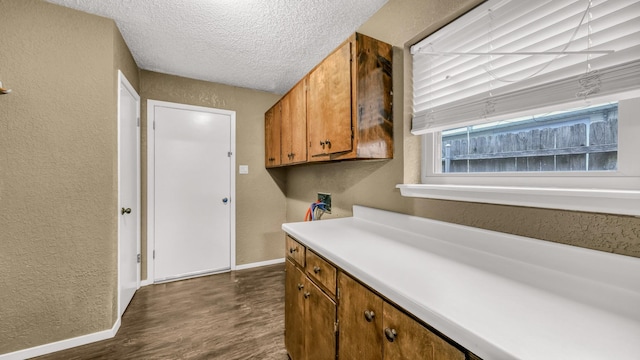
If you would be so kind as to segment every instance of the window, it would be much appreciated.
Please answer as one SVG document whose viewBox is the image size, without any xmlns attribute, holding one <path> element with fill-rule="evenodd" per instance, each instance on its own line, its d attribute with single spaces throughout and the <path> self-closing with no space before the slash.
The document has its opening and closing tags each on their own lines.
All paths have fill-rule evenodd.
<svg viewBox="0 0 640 360">
<path fill-rule="evenodd" d="M 441 131 L 437 140 L 441 150 L 441 166 L 434 171 L 441 173 L 525 172 L 604 171 L 617 171 L 618 117 L 618 103 L 612 103 L 574 110 L 475 125 Z"/>
<path fill-rule="evenodd" d="M 636 208 L 640 197 L 640 163 L 635 156 L 640 153 L 640 28 L 640 2 L 629 0 L 553 0 L 540 1 L 489 0 L 412 47 L 413 67 L 413 108 L 412 134 L 424 136 L 422 182 L 441 194 L 445 187 L 493 187 L 495 192 L 508 192 L 514 198 L 520 193 L 538 194 L 550 189 L 604 198 L 615 192 L 634 199 Z M 441 198 L 464 200 L 464 195 L 447 196 L 440 194 Z M 599 211 L 604 208 L 594 203 L 588 211 Z M 584 210 L 569 204 L 566 208 Z"/>
</svg>

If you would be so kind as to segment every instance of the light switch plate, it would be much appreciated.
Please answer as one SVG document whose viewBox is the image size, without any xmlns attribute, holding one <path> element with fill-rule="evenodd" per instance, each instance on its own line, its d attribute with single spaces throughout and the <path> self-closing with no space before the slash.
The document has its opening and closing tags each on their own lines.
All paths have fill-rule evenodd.
<svg viewBox="0 0 640 360">
<path fill-rule="evenodd" d="M 248 165 L 239 165 L 239 174 L 247 174 L 249 173 L 249 169 Z"/>
</svg>

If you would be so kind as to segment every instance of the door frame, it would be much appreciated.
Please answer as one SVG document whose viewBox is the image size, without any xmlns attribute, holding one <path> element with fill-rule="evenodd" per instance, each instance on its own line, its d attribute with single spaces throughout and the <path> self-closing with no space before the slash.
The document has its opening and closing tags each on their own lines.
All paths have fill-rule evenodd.
<svg viewBox="0 0 640 360">
<path fill-rule="evenodd" d="M 122 86 L 133 96 L 136 102 L 136 117 L 137 121 L 136 132 L 136 188 L 137 195 L 136 200 L 136 207 L 138 210 L 135 216 L 136 228 L 137 254 L 141 254 L 141 170 L 141 158 L 140 129 L 140 107 L 141 103 L 140 96 L 122 72 L 118 69 L 117 104 L 117 143 L 118 195 L 118 206 L 116 211 L 123 207 L 120 203 L 120 191 L 121 187 L 120 178 L 120 174 L 122 173 L 120 160 L 121 140 L 121 120 L 120 116 L 121 104 L 120 94 Z M 118 319 L 122 313 L 120 273 L 122 271 L 120 246 L 122 238 L 120 222 L 121 222 L 119 212 L 117 217 L 118 229 L 118 268 L 117 276 L 118 288 Z M 141 263 L 137 264 L 137 284 L 136 288 L 139 289 L 141 285 Z"/>
<path fill-rule="evenodd" d="M 147 187 L 147 210 L 146 214 L 147 222 L 147 237 L 146 241 L 147 251 L 146 266 L 147 264 L 147 279 L 144 283 L 151 284 L 155 282 L 154 266 L 155 262 L 154 256 L 155 246 L 155 175 L 155 135 L 154 131 L 155 117 L 155 107 L 167 107 L 184 110 L 193 111 L 206 112 L 230 116 L 230 187 L 229 191 L 230 219 L 230 270 L 236 270 L 236 209 L 235 205 L 236 189 L 236 181 L 235 173 L 236 161 L 235 157 L 236 145 L 236 113 L 235 111 L 177 103 L 147 99 L 147 177 L 146 181 Z"/>
</svg>

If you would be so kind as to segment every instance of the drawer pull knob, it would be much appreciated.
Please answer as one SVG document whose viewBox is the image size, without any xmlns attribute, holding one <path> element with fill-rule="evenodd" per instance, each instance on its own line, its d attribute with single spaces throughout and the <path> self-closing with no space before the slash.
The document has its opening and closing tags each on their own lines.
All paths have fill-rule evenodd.
<svg viewBox="0 0 640 360">
<path fill-rule="evenodd" d="M 291 248 L 290 247 L 289 252 L 292 254 L 297 251 L 297 248 Z"/>
<path fill-rule="evenodd" d="M 365 310 L 364 312 L 364 316 L 367 322 L 372 322 L 375 316 L 375 313 L 372 311 Z"/>
<path fill-rule="evenodd" d="M 395 329 L 387 328 L 384 331 L 386 339 L 390 342 L 394 342 L 397 336 L 397 333 Z"/>
<path fill-rule="evenodd" d="M 304 285 L 302 284 L 297 284 L 298 291 L 299 290 L 300 290 L 304 288 Z"/>
<path fill-rule="evenodd" d="M 309 298 L 311 294 L 309 292 L 305 292 L 304 294 L 304 298 L 307 299 Z"/>
<path fill-rule="evenodd" d="M 317 266 L 314 266 L 313 270 L 315 274 L 318 274 L 321 270 L 321 268 Z"/>
</svg>

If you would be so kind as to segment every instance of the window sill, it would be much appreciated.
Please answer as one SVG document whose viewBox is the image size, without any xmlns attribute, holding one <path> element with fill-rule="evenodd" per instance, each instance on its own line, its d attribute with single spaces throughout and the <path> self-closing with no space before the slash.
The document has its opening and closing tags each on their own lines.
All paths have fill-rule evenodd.
<svg viewBox="0 0 640 360">
<path fill-rule="evenodd" d="M 409 197 L 438 199 L 520 206 L 578 211 L 640 216 L 640 191 L 628 190 L 586 189 L 552 188 L 485 186 L 445 185 L 411 184 L 400 184 L 395 187 L 400 189 L 402 196 Z"/>
</svg>

